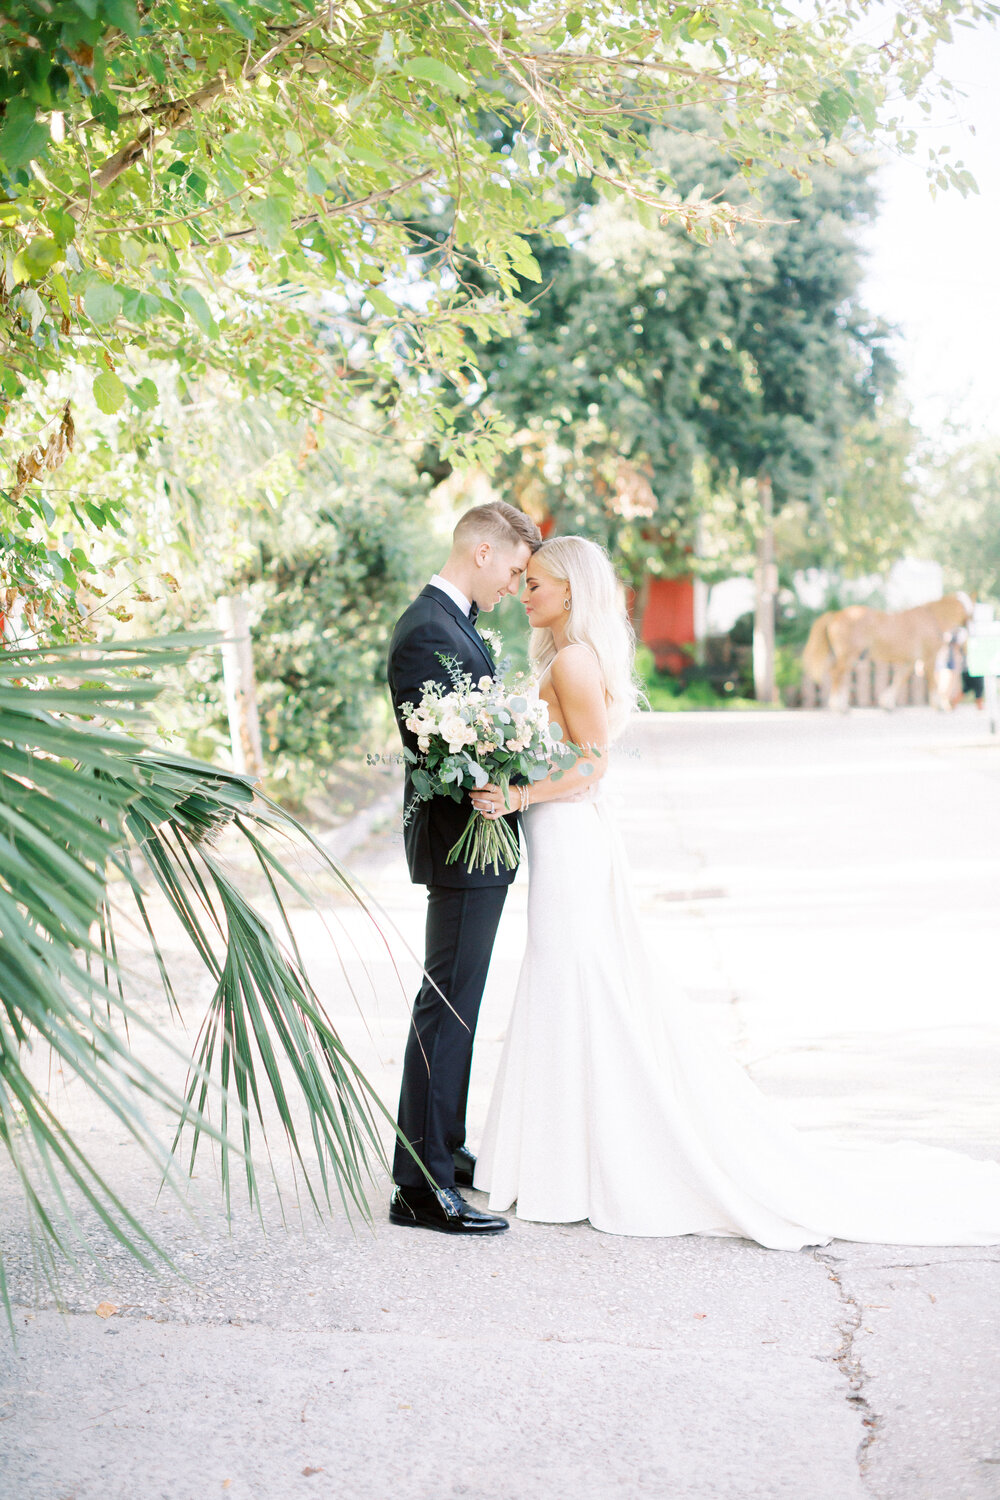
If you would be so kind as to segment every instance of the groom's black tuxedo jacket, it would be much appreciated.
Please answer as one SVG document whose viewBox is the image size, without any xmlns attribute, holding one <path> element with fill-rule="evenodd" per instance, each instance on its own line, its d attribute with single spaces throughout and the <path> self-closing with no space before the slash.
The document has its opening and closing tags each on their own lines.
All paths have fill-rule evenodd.
<svg viewBox="0 0 1000 1500">
<path fill-rule="evenodd" d="M 433 680 L 450 686 L 450 677 L 437 653 L 455 659 L 460 672 L 470 674 L 474 682 L 484 675 L 495 675 L 495 664 L 488 648 L 459 606 L 444 592 L 429 584 L 404 612 L 395 627 L 389 651 L 387 677 L 398 729 L 404 745 L 417 753 L 417 739 L 405 726 L 400 706 L 407 702 L 418 705 L 422 696 L 424 683 Z M 446 855 L 462 833 L 473 809 L 466 795 L 460 804 L 442 795 L 417 804 L 404 829 L 404 843 L 411 879 L 414 883 L 459 889 L 510 884 L 517 871 L 472 871 L 463 863 L 447 864 Z M 406 764 L 404 808 L 410 806 L 413 796 L 410 763 Z M 508 817 L 517 825 L 516 814 Z"/>
</svg>

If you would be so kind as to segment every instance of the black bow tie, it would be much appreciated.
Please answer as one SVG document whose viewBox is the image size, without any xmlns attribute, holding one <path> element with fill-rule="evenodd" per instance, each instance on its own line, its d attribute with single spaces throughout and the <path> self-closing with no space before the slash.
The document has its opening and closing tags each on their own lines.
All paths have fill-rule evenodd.
<svg viewBox="0 0 1000 1500">
<path fill-rule="evenodd" d="M 468 618 L 470 623 L 475 626 L 479 612 L 479 605 L 473 601 L 470 605 Z"/>
</svg>

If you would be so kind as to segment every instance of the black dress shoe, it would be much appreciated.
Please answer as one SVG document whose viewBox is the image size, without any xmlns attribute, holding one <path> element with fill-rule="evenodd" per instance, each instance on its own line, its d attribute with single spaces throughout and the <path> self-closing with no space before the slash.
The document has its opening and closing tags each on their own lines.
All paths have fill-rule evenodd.
<svg viewBox="0 0 1000 1500">
<path fill-rule="evenodd" d="M 461 1187 L 472 1187 L 476 1162 L 476 1157 L 464 1145 L 457 1148 L 453 1153 L 453 1157 L 455 1172 L 455 1185 Z"/>
<path fill-rule="evenodd" d="M 481 1211 L 465 1201 L 455 1188 L 434 1189 L 401 1187 L 396 1186 L 390 1199 L 389 1219 L 394 1224 L 412 1227 L 422 1227 L 446 1233 L 479 1236 L 498 1233 L 508 1229 L 508 1221 L 502 1217 Z"/>
</svg>

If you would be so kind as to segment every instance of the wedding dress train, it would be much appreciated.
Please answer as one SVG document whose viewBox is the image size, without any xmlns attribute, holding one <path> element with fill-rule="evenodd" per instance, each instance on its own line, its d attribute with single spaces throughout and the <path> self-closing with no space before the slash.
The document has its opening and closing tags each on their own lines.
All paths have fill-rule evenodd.
<svg viewBox="0 0 1000 1500">
<path fill-rule="evenodd" d="M 650 966 L 640 930 L 624 850 L 599 783 L 584 799 L 531 806 L 523 819 L 529 859 L 528 941 L 476 1169 L 475 1186 L 488 1192 L 491 1211 L 515 1207 L 518 1218 L 550 1222 L 590 1221 L 596 1229 L 627 1235 L 660 1236 L 698 1234 L 746 1237 L 770 1248 L 794 1250 L 839 1239 L 880 1243 L 958 1246 L 1000 1243 L 1000 1164 L 918 1144 L 823 1146 L 791 1127 L 710 1032 L 690 1001 Z"/>
</svg>

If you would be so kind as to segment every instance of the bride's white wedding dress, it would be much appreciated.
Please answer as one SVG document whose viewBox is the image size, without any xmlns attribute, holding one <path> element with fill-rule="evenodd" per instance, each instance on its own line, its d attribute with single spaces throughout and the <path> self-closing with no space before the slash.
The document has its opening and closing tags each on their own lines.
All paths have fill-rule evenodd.
<svg viewBox="0 0 1000 1500">
<path fill-rule="evenodd" d="M 698 1234 L 746 1237 L 770 1248 L 793 1250 L 838 1239 L 881 1243 L 958 1246 L 1000 1243 L 1000 1165 L 929 1146 L 901 1142 L 888 1147 L 819 1144 L 790 1126 L 710 1031 L 689 1000 L 651 967 L 645 951 L 623 847 L 599 783 L 580 799 L 530 806 L 523 820 L 529 859 L 528 941 L 478 1160 L 474 1186 L 488 1192 L 490 1209 L 503 1211 L 515 1204 L 518 1218 L 550 1222 L 590 1221 L 596 1229 L 627 1235 L 662 1236 Z"/>
</svg>

